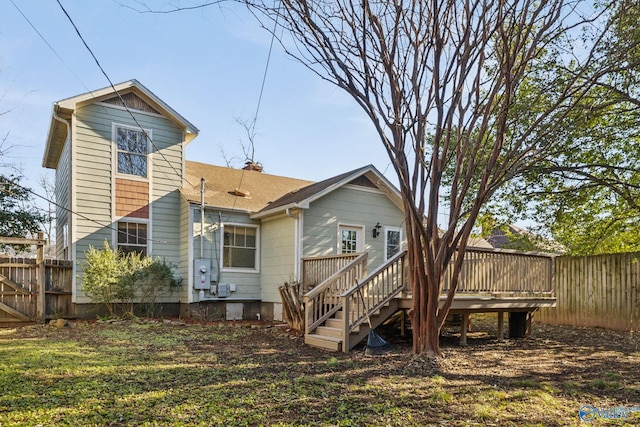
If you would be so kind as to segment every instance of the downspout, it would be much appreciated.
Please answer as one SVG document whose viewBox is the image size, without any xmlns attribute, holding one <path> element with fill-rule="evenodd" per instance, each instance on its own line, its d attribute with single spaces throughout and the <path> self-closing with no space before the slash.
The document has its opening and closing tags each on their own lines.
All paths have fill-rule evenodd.
<svg viewBox="0 0 640 427">
<path fill-rule="evenodd" d="M 299 214 L 292 214 L 290 208 L 286 208 L 285 212 L 287 216 L 295 220 L 294 233 L 294 280 L 299 281 L 300 279 L 300 274 L 301 254 L 300 245 Z"/>
<path fill-rule="evenodd" d="M 200 242 L 200 259 L 204 258 L 204 233 L 205 211 L 205 179 L 203 176 L 201 179 L 201 190 L 200 188 L 201 194 L 201 216 L 200 223 L 201 227 Z"/>
<path fill-rule="evenodd" d="M 67 132 L 65 142 L 69 144 L 69 178 L 67 191 L 69 196 L 68 205 L 65 209 L 70 209 L 67 213 L 67 234 L 68 256 L 72 262 L 72 292 L 71 301 L 75 304 L 77 300 L 77 272 L 75 246 L 74 236 L 75 236 L 73 223 L 74 219 L 70 212 L 74 210 L 74 200 L 75 196 L 73 192 L 74 178 L 74 172 L 73 150 L 71 146 L 72 142 L 71 125 L 68 121 L 57 115 L 56 109 L 60 106 L 56 103 L 54 106 L 52 113 L 52 117 L 57 121 L 64 124 Z"/>
</svg>

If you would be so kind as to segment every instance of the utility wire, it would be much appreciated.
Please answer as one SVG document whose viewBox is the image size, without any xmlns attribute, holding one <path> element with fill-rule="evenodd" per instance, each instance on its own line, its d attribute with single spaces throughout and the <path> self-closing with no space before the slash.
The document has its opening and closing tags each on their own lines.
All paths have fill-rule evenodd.
<svg viewBox="0 0 640 427">
<path fill-rule="evenodd" d="M 148 142 L 154 147 L 156 151 L 174 171 L 178 178 L 188 180 L 183 174 L 180 174 L 173 164 L 165 157 L 161 150 L 157 147 L 129 108 L 119 92 L 115 87 L 114 84 L 85 40 L 73 20 L 60 1 L 61 0 L 56 0 L 62 10 L 75 30 L 78 36 L 91 55 L 98 67 L 109 83 L 111 87 L 118 97 L 122 105 L 142 132 Z M 191 183 L 189 184 L 193 185 L 195 184 Z"/>
<path fill-rule="evenodd" d="M 274 21 L 274 26 L 271 35 L 272 35 L 268 52 L 267 60 L 265 65 L 265 69 L 263 75 L 258 100 L 254 117 L 251 124 L 251 128 L 249 134 L 254 135 L 257 120 L 260 108 L 265 86 L 273 48 L 279 15 L 280 5 L 279 5 L 276 13 L 276 17 Z M 244 173 L 245 171 L 243 167 L 242 171 L 239 184 L 237 188 L 240 189 L 244 178 Z M 237 199 L 235 199 L 232 208 L 234 210 L 236 203 Z M 252 146 L 254 141 L 251 141 Z"/>
<path fill-rule="evenodd" d="M 105 228 L 109 229 L 118 233 L 137 238 L 139 236 L 129 233 L 125 233 L 110 224 L 106 224 L 91 218 L 83 214 L 74 211 L 66 207 L 61 205 L 54 201 L 33 191 L 33 190 L 7 178 L 6 181 L 11 185 L 21 189 L 57 207 L 66 211 L 75 216 L 91 222 Z M 164 240 L 159 240 L 150 238 L 146 238 L 146 242 L 153 242 L 165 244 L 179 244 L 179 242 L 172 242 Z M 8 195 L 16 195 L 10 190 L 0 187 L 0 191 Z"/>
</svg>

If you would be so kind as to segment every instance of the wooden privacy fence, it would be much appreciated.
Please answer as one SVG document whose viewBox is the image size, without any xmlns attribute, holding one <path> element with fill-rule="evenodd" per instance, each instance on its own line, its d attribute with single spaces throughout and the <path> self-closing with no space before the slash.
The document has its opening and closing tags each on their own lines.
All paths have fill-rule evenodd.
<svg viewBox="0 0 640 427">
<path fill-rule="evenodd" d="M 38 258 L 0 257 L 0 323 L 8 323 L 37 321 L 44 322 L 46 318 L 59 317 L 70 317 L 74 315 L 71 299 L 72 273 L 72 262 L 44 259 L 44 239 L 22 239 L 0 238 L 0 243 L 11 244 L 36 244 L 38 248 Z"/>
<path fill-rule="evenodd" d="M 556 308 L 542 308 L 535 318 L 544 323 L 608 328 L 617 330 L 636 331 L 640 330 L 640 253 L 626 253 L 581 257 L 564 256 L 556 258 L 555 265 L 554 286 L 557 303 Z"/>
</svg>

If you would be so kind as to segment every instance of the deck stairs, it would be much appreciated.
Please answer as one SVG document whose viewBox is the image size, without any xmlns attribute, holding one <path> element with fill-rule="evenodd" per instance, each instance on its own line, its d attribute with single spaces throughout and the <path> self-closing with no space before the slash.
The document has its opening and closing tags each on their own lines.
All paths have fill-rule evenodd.
<svg viewBox="0 0 640 427">
<path fill-rule="evenodd" d="M 393 257 L 386 263 L 370 274 L 366 273 L 367 254 L 363 254 L 332 275 L 310 291 L 304 296 L 306 321 L 305 344 L 329 350 L 347 352 L 369 335 L 369 320 L 373 328 L 379 326 L 400 308 L 396 297 L 405 290 L 405 264 L 406 252 L 402 252 Z"/>
</svg>

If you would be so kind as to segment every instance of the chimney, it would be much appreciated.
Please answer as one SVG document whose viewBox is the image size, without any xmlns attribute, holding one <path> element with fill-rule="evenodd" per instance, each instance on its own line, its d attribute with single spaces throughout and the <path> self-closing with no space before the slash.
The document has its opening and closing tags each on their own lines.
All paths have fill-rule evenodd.
<svg viewBox="0 0 640 427">
<path fill-rule="evenodd" d="M 249 160 L 245 162 L 245 166 L 241 169 L 251 171 L 263 172 L 263 167 L 260 163 L 252 161 L 253 160 Z"/>
</svg>

